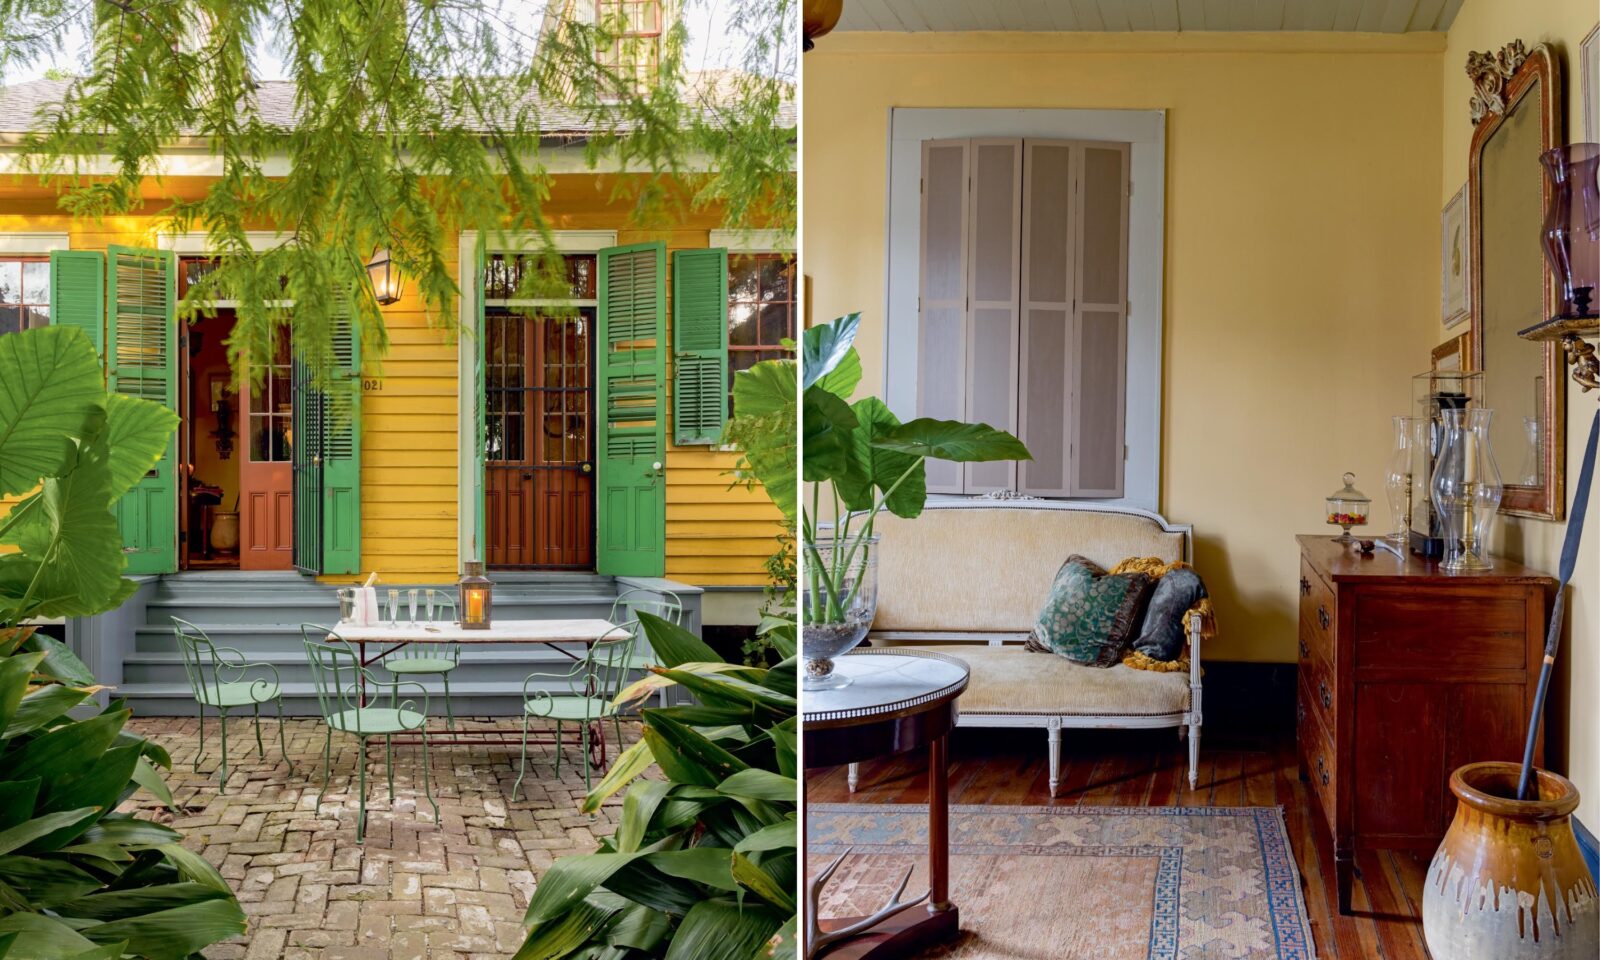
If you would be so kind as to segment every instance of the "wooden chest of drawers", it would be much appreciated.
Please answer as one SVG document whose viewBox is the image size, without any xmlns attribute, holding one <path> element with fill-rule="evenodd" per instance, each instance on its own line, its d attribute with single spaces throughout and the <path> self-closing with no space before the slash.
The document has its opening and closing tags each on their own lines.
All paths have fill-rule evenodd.
<svg viewBox="0 0 1600 960">
<path fill-rule="evenodd" d="M 1358 848 L 1435 848 L 1454 814 L 1454 800 L 1447 786 L 1450 773 L 1464 763 L 1483 760 L 1519 761 L 1542 656 L 1546 619 L 1555 584 L 1548 576 L 1502 560 L 1484 574 L 1446 575 L 1436 564 L 1379 550 L 1366 558 L 1324 536 L 1300 536 L 1299 589 L 1297 735 L 1301 778 L 1308 780 L 1333 838 L 1340 911 L 1349 911 L 1354 852 Z"/>
</svg>

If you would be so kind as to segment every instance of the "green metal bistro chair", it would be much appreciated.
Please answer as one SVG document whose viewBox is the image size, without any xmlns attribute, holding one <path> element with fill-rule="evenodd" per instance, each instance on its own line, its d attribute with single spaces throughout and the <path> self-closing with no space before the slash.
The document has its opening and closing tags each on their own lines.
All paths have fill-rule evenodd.
<svg viewBox="0 0 1600 960">
<path fill-rule="evenodd" d="M 301 630 L 320 709 L 327 726 L 324 753 L 324 781 L 316 802 L 319 811 L 331 774 L 331 735 L 334 730 L 356 737 L 360 741 L 358 843 L 364 840 L 366 817 L 367 740 L 383 736 L 386 749 L 385 762 L 391 805 L 394 798 L 393 735 L 421 732 L 422 765 L 425 793 L 439 823 L 439 808 L 431 792 L 426 725 L 428 713 L 428 693 L 419 681 L 402 679 L 382 681 L 361 666 L 357 652 L 332 629 L 314 624 L 302 623 Z M 413 688 L 421 698 L 420 710 L 413 699 L 400 699 L 400 688 Z M 388 690 L 387 703 L 381 693 Z M 369 689 L 372 697 L 365 702 Z"/>
<path fill-rule="evenodd" d="M 611 718 L 616 733 L 619 751 L 623 748 L 621 727 L 613 701 L 627 681 L 635 639 L 631 632 L 626 638 L 597 641 L 591 645 L 584 658 L 565 673 L 533 672 L 526 678 L 523 687 L 524 702 L 520 769 L 512 794 L 517 793 L 526 774 L 528 729 L 530 718 L 554 719 L 556 723 L 555 772 L 558 777 L 563 746 L 561 738 L 564 722 L 576 722 L 580 726 L 586 789 L 590 786 L 593 768 L 590 753 L 590 726 Z M 563 681 L 568 692 L 553 694 L 546 690 L 529 690 L 536 681 L 555 681 L 558 688 Z M 603 736 L 603 729 L 596 735 Z"/>
<path fill-rule="evenodd" d="M 673 592 L 664 590 L 656 591 L 640 588 L 635 588 L 622 593 L 614 602 L 608 620 L 635 635 L 635 651 L 630 655 L 629 666 L 633 671 L 644 672 L 650 667 L 660 665 L 653 651 L 643 652 L 638 651 L 639 640 L 643 638 L 642 626 L 636 612 L 643 611 L 667 620 L 677 625 L 681 625 L 683 611 L 681 599 Z M 666 706 L 667 688 L 662 688 L 658 694 L 661 706 Z"/>
<path fill-rule="evenodd" d="M 445 707 L 449 729 L 454 730 L 453 711 L 450 697 L 449 674 L 460 665 L 460 645 L 453 643 L 407 643 L 384 659 L 383 666 L 392 674 L 404 676 L 421 676 L 438 675 L 443 683 Z M 430 622 L 444 621 L 453 622 L 457 619 L 455 599 L 445 591 L 429 589 L 427 593 L 427 615 Z"/>
<path fill-rule="evenodd" d="M 197 773 L 205 753 L 205 709 L 209 706 L 218 712 L 221 729 L 221 755 L 219 792 L 225 788 L 228 773 L 227 728 L 228 710 L 240 707 L 252 707 L 259 757 L 266 758 L 260 728 L 260 706 L 268 701 L 276 704 L 279 727 L 280 749 L 291 773 L 293 768 L 286 751 L 281 682 L 277 668 L 273 664 L 247 661 L 237 648 L 216 646 L 202 629 L 174 616 L 172 622 L 189 684 L 197 703 L 200 722 L 199 745 L 193 768 Z"/>
</svg>

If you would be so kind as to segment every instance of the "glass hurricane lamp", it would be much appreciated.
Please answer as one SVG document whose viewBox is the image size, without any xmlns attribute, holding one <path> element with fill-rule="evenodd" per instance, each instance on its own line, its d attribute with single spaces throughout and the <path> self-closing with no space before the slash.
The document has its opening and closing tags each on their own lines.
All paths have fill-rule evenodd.
<svg viewBox="0 0 1600 960">
<path fill-rule="evenodd" d="M 1487 550 L 1488 535 L 1503 494 L 1501 477 L 1491 449 L 1489 431 L 1492 409 L 1469 409 L 1444 410 L 1444 432 L 1442 445 L 1431 480 L 1431 495 L 1435 511 L 1442 523 L 1444 544 L 1443 569 L 1449 572 L 1487 571 L 1491 566 Z"/>
</svg>

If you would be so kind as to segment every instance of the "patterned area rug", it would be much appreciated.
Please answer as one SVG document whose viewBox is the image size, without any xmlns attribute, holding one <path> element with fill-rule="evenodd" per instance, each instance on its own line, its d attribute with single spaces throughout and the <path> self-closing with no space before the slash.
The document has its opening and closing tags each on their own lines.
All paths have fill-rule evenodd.
<svg viewBox="0 0 1600 960">
<path fill-rule="evenodd" d="M 1312 960 L 1315 955 L 1297 870 L 1279 807 L 1153 808 L 968 805 L 951 807 L 952 899 L 960 909 L 962 939 L 930 956 L 968 960 Z M 807 806 L 808 867 L 814 874 L 848 849 L 853 852 L 832 878 L 821 904 L 823 917 L 873 913 L 888 901 L 908 865 L 915 869 L 907 897 L 926 890 L 926 807 L 910 805 L 814 804 Z"/>
</svg>

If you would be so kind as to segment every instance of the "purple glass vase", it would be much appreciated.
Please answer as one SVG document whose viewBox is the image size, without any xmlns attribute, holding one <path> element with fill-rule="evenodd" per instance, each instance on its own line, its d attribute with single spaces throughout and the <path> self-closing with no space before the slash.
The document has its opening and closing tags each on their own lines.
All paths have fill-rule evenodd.
<svg viewBox="0 0 1600 960">
<path fill-rule="evenodd" d="M 1600 283 L 1600 184 L 1596 181 L 1600 170 L 1600 144 L 1576 143 L 1546 151 L 1541 158 L 1550 187 L 1550 196 L 1543 227 L 1544 251 L 1558 285 L 1557 318 L 1596 317 L 1596 293 Z"/>
</svg>

